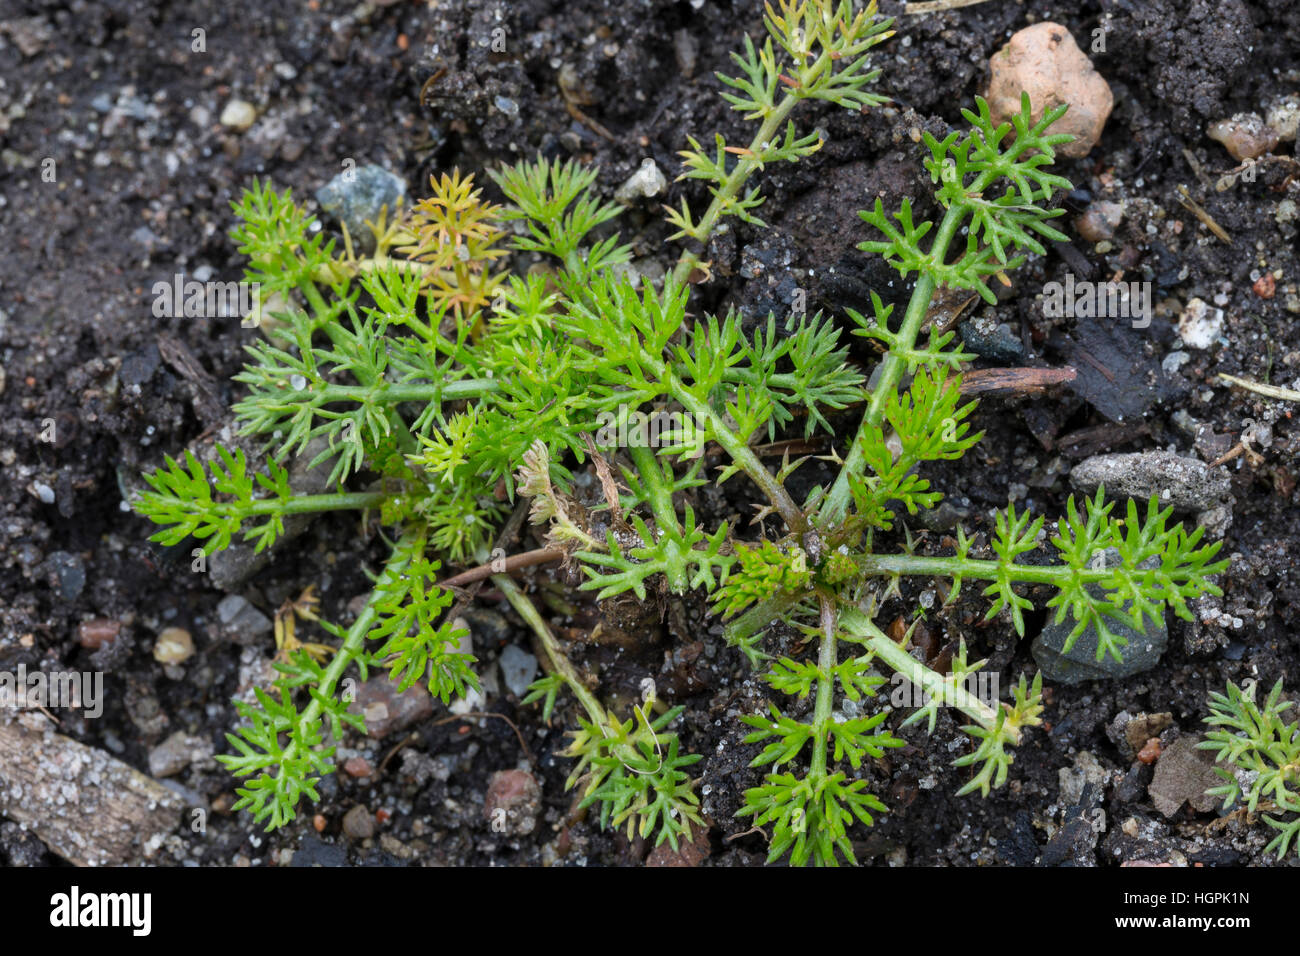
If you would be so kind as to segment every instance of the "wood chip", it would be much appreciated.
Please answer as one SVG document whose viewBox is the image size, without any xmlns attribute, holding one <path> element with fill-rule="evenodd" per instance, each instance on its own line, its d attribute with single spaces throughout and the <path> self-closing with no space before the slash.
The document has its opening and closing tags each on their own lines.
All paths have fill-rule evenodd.
<svg viewBox="0 0 1300 956">
<path fill-rule="evenodd" d="M 1010 395 L 1023 394 L 1027 395 L 1040 394 L 1049 387 L 1075 380 L 1077 373 L 1074 367 L 1058 368 L 994 368 L 969 371 L 963 374 L 960 392 L 964 395 L 995 393 Z"/>
<path fill-rule="evenodd" d="M 148 859 L 167 836 L 178 831 L 183 805 L 181 798 L 155 780 L 110 755 L 46 728 L 33 727 L 32 713 L 11 717 L 0 715 L 0 813 L 31 830 L 57 855 L 77 866 L 119 866 Z"/>
</svg>

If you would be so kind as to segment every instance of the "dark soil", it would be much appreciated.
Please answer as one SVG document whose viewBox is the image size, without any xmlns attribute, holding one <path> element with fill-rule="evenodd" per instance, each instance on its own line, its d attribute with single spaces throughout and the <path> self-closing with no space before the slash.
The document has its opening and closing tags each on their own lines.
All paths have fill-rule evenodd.
<svg viewBox="0 0 1300 956">
<path fill-rule="evenodd" d="M 232 381 L 250 332 L 227 320 L 154 318 L 152 284 L 208 266 L 217 280 L 240 278 L 229 204 L 255 175 L 309 197 L 350 159 L 393 169 L 418 196 L 435 170 L 475 171 L 537 152 L 595 162 L 608 195 L 649 155 L 673 178 L 686 137 L 745 136 L 713 77 L 743 36 L 762 32 L 758 3 L 560 0 L 368 4 L 331 0 L 282 5 L 6 0 L 0 20 L 0 371 L 0 665 L 106 671 L 107 708 L 98 721 L 60 711 L 61 731 L 147 771 L 149 751 L 178 729 L 223 747 L 241 674 L 271 657 L 271 641 L 250 651 L 219 637 L 213 609 L 224 594 L 146 541 L 152 528 L 122 504 L 139 473 L 195 440 L 240 393 Z M 1300 9 L 1290 0 L 1106 0 L 1070 5 L 993 2 L 945 14 L 903 17 L 876 61 L 894 106 L 863 115 L 810 107 L 798 122 L 826 130 L 828 145 L 808 162 L 763 174 L 765 235 L 741 227 L 711 245 L 715 282 L 700 294 L 699 310 L 736 306 L 752 317 L 786 307 L 798 288 L 832 314 L 863 307 L 868 288 L 900 301 L 907 289 L 876 260 L 854 249 L 867 230 L 854 213 L 880 194 L 891 209 L 906 195 L 924 211 L 929 203 L 918 130 L 944 133 L 987 82 L 987 58 L 1018 28 L 1045 18 L 1061 19 L 1087 51 L 1094 29 L 1105 29 L 1106 50 L 1092 58 L 1115 92 L 1116 108 L 1091 156 L 1059 164 L 1077 190 L 1064 199 L 1070 223 L 1094 198 L 1126 203 L 1126 216 L 1106 254 L 1079 238 L 1020 269 L 995 310 L 1029 349 L 1021 364 L 1082 366 L 1080 351 L 1118 370 L 1036 398 L 986 398 L 976 416 L 987 437 L 962 461 L 932 474 L 952 505 L 920 540 L 931 549 L 958 518 L 977 532 L 1008 498 L 1053 516 L 1064 508 L 1070 466 L 1085 453 L 1168 448 L 1213 459 L 1251 419 L 1274 424 L 1262 465 L 1229 462 L 1235 499 L 1220 605 L 1241 627 L 1170 620 L 1170 648 L 1156 668 L 1131 680 L 1051 687 L 1045 727 L 1018 750 L 1009 785 L 986 799 L 952 796 L 968 777 L 950 764 L 969 744 L 947 714 L 929 739 L 917 729 L 869 775 L 892 811 L 858 836 L 859 858 L 870 864 L 1117 863 L 1130 859 L 1264 865 L 1268 830 L 1189 811 L 1167 821 L 1146 795 L 1151 772 L 1106 731 L 1120 711 L 1173 714 L 1173 734 L 1197 734 L 1209 689 L 1300 673 L 1300 594 L 1291 561 L 1300 532 L 1290 406 L 1225 387 L 1217 372 L 1289 386 L 1300 374 L 1297 221 L 1279 222 L 1279 202 L 1300 198 L 1288 161 L 1261 165 L 1258 179 L 1216 192 L 1212 181 L 1236 162 L 1204 133 L 1206 124 L 1300 90 Z M 339 772 L 291 826 L 268 836 L 229 809 L 234 781 L 209 765 L 170 778 L 191 804 L 213 809 L 205 836 L 180 827 L 154 863 L 640 864 L 649 849 L 570 813 L 563 731 L 574 714 L 562 706 L 551 725 L 501 691 L 482 705 L 519 725 L 542 789 L 543 813 L 530 836 L 502 838 L 482 812 L 490 775 L 529 762 L 505 720 L 427 720 L 381 741 L 347 738 L 343 752 L 384 770 L 362 780 Z M 732 816 L 757 778 L 737 715 L 759 709 L 765 692 L 696 599 L 670 600 L 633 645 L 573 643 L 575 657 L 609 696 L 630 696 L 648 674 L 671 700 L 685 704 L 683 743 L 698 754 L 713 865 L 761 864 L 766 841 Z M 345 517 L 323 517 L 239 592 L 267 613 L 314 583 L 327 617 L 344 622 L 383 550 Z M 1044 316 L 1038 291 L 1067 272 L 1110 275 L 1154 281 L 1159 316 L 1141 333 Z M 939 649 L 963 637 L 1005 680 L 1036 670 L 1028 648 L 1045 615 L 1033 615 L 1023 642 L 1003 619 L 980 626 L 986 606 L 974 589 L 928 624 Z M 1225 340 L 1165 373 L 1180 305 L 1195 295 L 1225 309 Z M 570 578 L 532 575 L 565 636 L 582 637 L 619 610 L 595 607 Z M 529 634 L 505 604 L 488 594 L 470 615 L 485 670 L 509 642 L 529 648 Z M 647 206 L 619 220 L 639 256 L 671 261 L 660 214 Z M 191 631 L 198 654 L 168 671 L 151 656 L 156 632 L 170 625 Z M 570 115 L 556 78 L 568 64 L 593 101 L 581 110 L 613 134 L 610 141 Z M 110 652 L 82 648 L 77 625 L 101 617 L 124 623 Z M 695 502 L 708 522 L 750 512 L 743 487 Z M 1104 777 L 1079 800 L 1063 800 L 1061 770 L 1098 764 Z M 357 804 L 385 816 L 371 840 L 345 838 L 341 819 Z M 232 96 L 255 103 L 259 122 L 241 135 L 217 123 Z M 1223 244 L 1178 202 L 1181 183 L 1232 238 Z M 0 851 L 11 862 L 59 862 L 11 833 Z M 884 606 L 885 622 L 915 610 L 919 586 Z M 1271 299 L 1251 289 L 1263 271 L 1281 274 Z M 667 202 L 702 198 L 699 189 L 674 184 Z M 493 29 L 506 29 L 506 53 L 491 50 Z M 206 53 L 191 52 L 194 29 L 206 30 Z M 854 355 L 866 364 L 872 353 L 855 337 Z"/>
</svg>

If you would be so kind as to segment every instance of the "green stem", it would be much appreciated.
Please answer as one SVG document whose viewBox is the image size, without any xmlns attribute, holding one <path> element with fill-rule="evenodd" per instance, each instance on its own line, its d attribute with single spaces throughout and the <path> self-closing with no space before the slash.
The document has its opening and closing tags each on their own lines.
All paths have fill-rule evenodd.
<svg viewBox="0 0 1300 956">
<path fill-rule="evenodd" d="M 892 348 L 882 361 L 867 412 L 849 448 L 848 455 L 832 488 L 824 500 L 818 516 L 827 527 L 838 524 L 847 512 L 850 496 L 849 476 L 863 471 L 862 437 L 867 425 L 880 426 L 888 399 L 896 393 L 899 382 L 906 368 L 906 358 L 896 352 L 913 350 L 936 287 L 935 281 L 929 273 L 922 271 L 918 275 L 903 321 Z M 945 262 L 951 242 L 970 213 L 970 207 L 955 203 L 946 210 L 927 256 L 930 262 L 940 264 Z M 966 191 L 970 196 L 979 196 L 1005 173 L 1001 167 L 986 170 L 973 180 Z M 1013 160 L 1019 151 L 1007 153 Z"/>
<path fill-rule="evenodd" d="M 724 638 L 728 644 L 735 646 L 745 643 L 748 638 L 778 617 L 785 615 L 801 596 L 795 592 L 783 591 L 768 600 L 760 603 L 728 623 L 724 627 Z"/>
<path fill-rule="evenodd" d="M 809 528 L 807 516 L 746 443 L 730 429 L 718 414 L 705 402 L 697 397 L 661 362 L 657 371 L 675 398 L 699 420 L 707 421 L 711 435 L 727 452 L 735 463 L 758 485 L 792 532 L 801 533 Z"/>
<path fill-rule="evenodd" d="M 581 681 L 557 640 L 531 600 L 523 592 L 509 575 L 503 573 L 494 575 L 491 579 L 513 607 L 537 635 L 553 667 L 582 705 L 592 722 L 603 726 L 607 719 L 605 710 Z"/>
<path fill-rule="evenodd" d="M 697 222 L 692 237 L 703 244 L 711 237 L 724 210 L 737 194 L 760 164 L 756 156 L 778 135 L 790 112 L 803 97 L 787 92 L 780 102 L 768 112 L 748 149 L 748 155 L 743 155 L 732 170 L 714 192 L 714 197 L 702 218 Z M 698 254 L 690 250 L 685 250 L 671 275 L 678 284 L 686 282 L 692 271 L 701 261 Z M 809 86 L 831 63 L 829 55 L 823 52 L 811 67 L 799 70 L 797 79 L 801 87 Z"/>
<path fill-rule="evenodd" d="M 411 561 L 412 549 L 420 535 L 408 531 L 394 547 L 376 586 L 371 592 L 361 613 L 347 632 L 317 688 L 321 698 L 314 696 L 299 718 L 299 733 L 293 735 L 280 761 L 282 765 L 292 759 L 298 747 L 297 740 L 305 737 L 305 728 L 311 727 L 320 717 L 323 708 L 320 699 L 331 699 L 338 680 L 363 648 L 365 639 L 377 615 L 377 607 L 383 597 L 385 585 L 392 583 L 403 574 Z"/>
<path fill-rule="evenodd" d="M 650 506 L 661 528 L 680 539 L 683 533 L 672 502 L 671 490 L 665 481 L 663 472 L 654 451 L 647 446 L 630 446 L 628 451 L 642 479 Z M 683 593 L 688 588 L 688 569 L 684 555 L 672 549 L 667 556 L 665 571 L 669 586 L 676 593 Z"/>
<path fill-rule="evenodd" d="M 268 394 L 289 407 L 306 402 L 318 401 L 323 404 L 336 401 L 370 402 L 374 404 L 395 404 L 403 402 L 415 402 L 454 401 L 479 398 L 495 393 L 500 385 L 495 379 L 463 379 L 454 382 L 439 384 L 328 385 L 319 389 L 305 389 L 272 393 Z M 262 398 L 269 396 L 264 392 Z"/>
<path fill-rule="evenodd" d="M 1026 583 L 1064 585 L 1075 582 L 1090 583 L 1105 581 L 1115 576 L 1115 568 L 1078 569 L 1065 565 L 1029 565 L 1007 562 L 951 557 L 939 557 L 904 555 L 869 554 L 855 556 L 854 560 L 865 576 L 920 575 L 930 577 L 938 576 L 971 578 L 985 580 L 999 580 L 1003 573 L 1008 573 L 1012 580 Z"/>
<path fill-rule="evenodd" d="M 826 774 L 829 743 L 827 729 L 832 718 L 835 682 L 834 671 L 837 664 L 836 611 L 834 597 L 823 594 L 819 596 L 821 633 L 818 664 L 819 674 L 815 707 L 812 723 L 816 734 L 809 775 L 815 787 Z"/>
<path fill-rule="evenodd" d="M 906 359 L 895 350 L 910 350 L 914 347 L 936 288 L 935 280 L 923 271 L 918 276 L 893 348 L 886 355 L 880 364 L 868 407 L 848 450 L 847 456 L 834 484 L 824 500 L 818 516 L 824 527 L 833 527 L 844 519 L 851 496 L 849 476 L 863 472 L 865 454 L 863 438 L 866 428 L 881 425 L 889 398 L 897 394 L 898 385 L 906 369 Z M 942 262 L 952 240 L 967 212 L 954 205 L 945 214 L 929 254 L 933 261 Z"/>
<path fill-rule="evenodd" d="M 848 633 L 860 638 L 876 657 L 932 698 L 947 702 L 985 728 L 992 728 L 996 722 L 997 712 L 960 684 L 951 682 L 910 655 L 905 648 L 880 630 L 867 615 L 853 608 L 840 607 L 839 625 Z M 1011 743 L 1019 743 L 1019 731 L 1009 725 L 1004 725 Z"/>
<path fill-rule="evenodd" d="M 256 499 L 245 505 L 233 502 L 212 502 L 213 510 L 219 514 L 246 517 L 277 514 L 290 515 L 349 510 L 361 510 L 381 505 L 390 496 L 382 492 L 357 492 L 294 496 L 283 502 L 278 498 Z"/>
<path fill-rule="evenodd" d="M 330 320 L 331 310 L 312 281 L 306 280 L 299 284 L 300 290 L 321 322 L 320 327 L 343 354 L 347 354 L 347 350 L 351 343 L 347 334 L 336 320 Z M 400 446 L 404 451 L 413 452 L 418 444 L 405 422 L 395 409 L 389 409 L 388 420 Z M 366 369 L 354 366 L 350 371 L 362 386 L 373 388 L 383 384 L 382 377 Z"/>
</svg>

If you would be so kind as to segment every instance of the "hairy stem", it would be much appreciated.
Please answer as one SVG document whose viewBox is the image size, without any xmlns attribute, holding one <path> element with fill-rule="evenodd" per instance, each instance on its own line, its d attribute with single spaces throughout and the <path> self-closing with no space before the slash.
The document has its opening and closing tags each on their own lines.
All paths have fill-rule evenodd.
<svg viewBox="0 0 1300 956">
<path fill-rule="evenodd" d="M 819 516 L 828 525 L 838 524 L 846 513 L 851 495 L 848 477 L 861 472 L 863 454 L 860 447 L 864 429 L 869 425 L 879 425 L 883 417 L 887 399 L 896 392 L 898 384 L 906 367 L 906 358 L 896 353 L 913 349 L 936 287 L 932 277 L 922 270 L 918 275 L 896 343 L 882 362 L 870 404 L 835 483 L 820 509 Z M 928 253 L 928 259 L 937 265 L 945 262 L 951 242 L 970 213 L 970 205 L 955 203 L 947 208 Z M 1005 164 L 984 169 L 966 188 L 967 197 L 978 198 L 1006 173 Z M 1028 146 L 1022 145 L 1010 148 L 1003 156 L 1005 163 L 1013 163 Z"/>
<path fill-rule="evenodd" d="M 248 503 L 211 501 L 208 510 L 216 514 L 243 518 L 267 515 L 290 515 L 349 510 L 361 510 L 381 505 L 389 496 L 383 492 L 357 492 L 294 496 L 283 501 L 278 498 L 255 499 Z"/>
<path fill-rule="evenodd" d="M 407 452 L 415 451 L 417 443 L 406 423 L 395 409 L 389 409 L 388 419 L 400 447 Z M 315 313 L 320 319 L 327 319 L 331 310 L 312 280 L 307 280 L 300 283 L 299 288 Z M 349 342 L 346 334 L 337 321 L 322 321 L 321 328 L 342 353 L 346 354 Z M 382 383 L 382 378 L 359 366 L 355 366 L 350 370 L 363 387 L 374 387 Z"/>
<path fill-rule="evenodd" d="M 654 451 L 647 446 L 631 446 L 628 451 L 642 479 L 651 508 L 661 526 L 679 538 L 683 533 L 672 502 L 671 490 L 664 480 L 663 472 Z M 668 553 L 665 571 L 669 586 L 676 592 L 683 592 L 688 586 L 688 569 L 685 556 L 675 551 Z"/>
<path fill-rule="evenodd" d="M 881 425 L 889 398 L 895 395 L 906 367 L 906 359 L 891 348 L 881 362 L 869 404 L 862 421 L 848 448 L 847 456 L 834 484 L 822 503 L 818 517 L 823 526 L 832 527 L 840 523 L 847 512 L 851 494 L 849 476 L 863 473 L 865 456 L 863 437 L 867 428 Z M 922 272 L 916 280 L 898 335 L 898 349 L 907 350 L 914 347 L 936 288 L 934 278 Z M 946 213 L 931 247 L 930 256 L 937 262 L 943 261 L 950 243 L 967 213 L 955 204 Z"/>
<path fill-rule="evenodd" d="M 801 596 L 793 592 L 782 591 L 769 600 L 759 603 L 724 626 L 724 637 L 728 644 L 735 645 L 743 643 L 752 635 L 766 626 L 778 617 L 785 615 Z"/>
<path fill-rule="evenodd" d="M 446 402 L 479 398 L 495 393 L 500 386 L 494 379 L 463 379 L 445 384 L 405 384 L 345 385 L 328 384 L 319 389 L 304 389 L 274 393 L 274 398 L 288 407 L 314 402 L 322 404 L 338 401 L 346 401 L 379 405 L 406 402 Z M 258 398 L 268 397 L 264 394 Z"/>
</svg>

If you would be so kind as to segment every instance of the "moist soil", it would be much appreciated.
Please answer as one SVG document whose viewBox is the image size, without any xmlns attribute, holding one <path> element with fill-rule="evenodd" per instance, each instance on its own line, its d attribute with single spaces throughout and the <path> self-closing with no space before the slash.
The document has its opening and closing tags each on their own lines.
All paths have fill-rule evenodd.
<svg viewBox="0 0 1300 956">
<path fill-rule="evenodd" d="M 247 648 L 221 636 L 215 610 L 224 593 L 147 539 L 152 527 L 122 503 L 143 472 L 220 425 L 251 332 L 230 319 L 154 317 L 151 288 L 178 273 L 240 278 L 229 204 L 255 176 L 307 198 L 351 161 L 390 168 L 419 196 L 433 172 L 481 169 L 538 153 L 596 164 L 607 197 L 649 156 L 673 179 L 687 135 L 747 140 L 747 126 L 717 95 L 730 50 L 763 31 L 756 2 L 507 2 L 230 4 L 7 0 L 0 21 L 0 465 L 0 666 L 105 671 L 107 703 L 99 720 L 62 710 L 60 731 L 148 772 L 150 752 L 178 729 L 221 748 L 238 719 L 229 700 L 274 653 L 269 633 Z M 1127 715 L 1170 713 L 1161 742 L 1199 733 L 1207 693 L 1231 681 L 1294 679 L 1300 646 L 1292 557 L 1299 532 L 1291 406 L 1226 386 L 1218 372 L 1288 386 L 1300 376 L 1295 144 L 1283 142 L 1252 181 L 1214 188 L 1236 161 L 1205 135 L 1207 124 L 1299 91 L 1300 8 L 1289 0 L 1104 0 L 1068 14 L 1049 2 L 991 2 L 939 15 L 902 16 L 875 60 L 890 106 L 861 114 L 810 105 L 797 122 L 824 130 L 827 145 L 807 162 L 762 173 L 764 232 L 741 226 L 710 245 L 714 281 L 697 291 L 696 312 L 738 307 L 749 318 L 788 308 L 797 291 L 840 321 L 872 291 L 903 302 L 907 285 L 854 245 L 869 236 L 854 210 L 910 197 L 924 215 L 931 206 L 919 132 L 946 133 L 988 81 L 988 59 L 1016 29 L 1049 18 L 1066 25 L 1107 78 L 1117 105 L 1090 156 L 1058 164 L 1076 188 L 1061 200 L 1070 241 L 1029 262 L 977 317 L 1007 324 L 1022 350 L 1012 365 L 1078 367 L 1076 381 L 1045 392 L 986 395 L 975 417 L 986 436 L 972 453 L 931 473 L 950 506 L 912 531 L 919 550 L 936 550 L 956 522 L 987 533 L 990 511 L 1010 500 L 1053 517 L 1064 509 L 1071 465 L 1090 453 L 1170 449 L 1212 460 L 1231 448 L 1248 418 L 1272 427 L 1261 461 L 1230 460 L 1233 501 L 1222 596 L 1191 624 L 1171 617 L 1169 647 L 1156 667 L 1128 680 L 1049 686 L 1044 727 L 1027 735 L 1006 785 L 986 799 L 952 796 L 970 778 L 950 763 L 971 746 L 949 715 L 865 772 L 891 811 L 852 835 L 863 864 L 1272 864 L 1266 827 L 1183 807 L 1171 818 L 1157 812 L 1146 789 L 1153 772 L 1110 726 Z M 640 865 L 651 853 L 644 841 L 600 830 L 565 791 L 564 734 L 575 712 L 562 704 L 549 727 L 495 676 L 503 647 L 532 648 L 528 631 L 498 595 L 482 590 L 467 613 L 488 691 L 479 709 L 506 718 L 449 718 L 445 708 L 380 740 L 348 735 L 339 756 L 364 759 L 370 775 L 331 775 L 291 825 L 269 835 L 230 809 L 235 781 L 206 759 L 166 779 L 190 806 L 211 810 L 205 834 L 182 827 L 145 861 L 156 864 Z M 760 709 L 766 692 L 696 596 L 657 598 L 649 618 L 619 629 L 631 608 L 596 606 L 570 573 L 547 568 L 525 579 L 604 696 L 627 700 L 647 675 L 685 712 L 679 732 L 696 754 L 708 834 L 676 864 L 761 865 L 767 841 L 733 816 L 758 778 L 737 716 Z M 266 615 L 313 584 L 327 618 L 346 623 L 383 555 L 382 543 L 347 516 L 322 516 L 237 591 Z M 950 656 L 959 636 L 1008 684 L 1037 669 L 1028 646 L 1045 621 L 1041 599 L 1021 641 L 973 589 L 924 624 L 934 657 Z M 1153 282 L 1156 316 L 1143 331 L 1109 320 L 1047 318 L 1039 292 L 1066 274 Z M 483 809 L 493 773 L 529 769 L 541 787 L 535 827 L 525 834 L 494 834 Z M 1192 296 L 1224 310 L 1222 336 L 1176 365 L 1176 317 Z M 617 223 L 642 264 L 672 261 L 660 209 L 641 203 Z M 1094 199 L 1124 204 L 1125 219 L 1101 252 L 1071 225 Z M 750 514 L 754 492 L 736 482 L 700 493 L 694 507 L 709 522 Z M 1 827 L 0 854 L 12 863 L 62 863 L 16 826 Z M 189 630 L 198 651 L 178 666 L 154 660 L 154 638 L 166 626 Z M 911 618 L 930 585 L 920 581 L 883 605 L 882 623 Z M 101 618 L 121 623 L 117 639 L 95 651 L 78 639 L 79 624 Z M 241 133 L 218 122 L 226 102 L 238 98 L 256 106 L 258 121 Z M 1179 201 L 1182 185 L 1232 241 L 1219 239 Z M 375 822 L 372 836 L 342 821 L 357 806 Z M 665 202 L 704 198 L 695 185 L 672 184 Z M 793 480 L 801 490 L 826 477 L 813 462 Z M 867 370 L 876 356 L 855 336 L 852 355 Z M 857 415 L 833 420 L 841 449 Z M 798 655 L 794 634 L 770 638 Z"/>
</svg>

